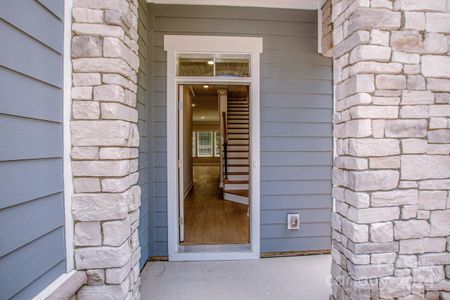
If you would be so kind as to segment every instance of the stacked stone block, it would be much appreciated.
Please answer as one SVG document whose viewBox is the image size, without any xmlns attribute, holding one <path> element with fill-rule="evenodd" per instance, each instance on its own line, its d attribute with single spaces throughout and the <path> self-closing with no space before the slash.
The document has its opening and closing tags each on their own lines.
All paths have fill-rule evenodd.
<svg viewBox="0 0 450 300">
<path fill-rule="evenodd" d="M 72 211 L 75 223 L 74 234 L 75 254 L 75 267 L 79 270 L 86 270 L 89 282 L 77 294 L 78 299 L 139 299 L 139 266 L 140 250 L 137 230 L 139 218 L 140 188 L 137 184 L 138 180 L 138 155 L 139 137 L 137 125 L 138 117 L 136 106 L 136 74 L 138 67 L 137 21 L 138 5 L 137 0 L 74 0 L 72 14 L 72 60 L 73 72 L 71 133 L 72 137 L 72 162 L 74 193 L 72 201 Z"/>
<path fill-rule="evenodd" d="M 321 42 L 322 50 L 322 55 L 328 57 L 332 57 L 333 39 L 333 34 L 332 11 L 332 0 L 321 0 L 321 8 L 318 12 L 322 15 L 320 17 L 322 24 L 322 38 Z"/>
<path fill-rule="evenodd" d="M 334 299 L 450 299 L 450 84 L 450 1 L 437 0 L 333 0 L 334 80 L 336 84 L 334 130 L 337 157 L 334 162 L 333 178 L 335 206 L 333 217 L 332 281 Z"/>
</svg>

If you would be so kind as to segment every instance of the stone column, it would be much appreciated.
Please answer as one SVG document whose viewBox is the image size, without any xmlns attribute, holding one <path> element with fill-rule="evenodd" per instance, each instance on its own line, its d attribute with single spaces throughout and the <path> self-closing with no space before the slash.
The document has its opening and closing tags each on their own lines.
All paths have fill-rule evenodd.
<svg viewBox="0 0 450 300">
<path fill-rule="evenodd" d="M 139 217 L 140 189 L 138 185 L 138 155 L 139 137 L 137 125 L 138 115 L 136 108 L 136 73 L 138 68 L 137 21 L 138 5 L 137 0 L 74 0 L 72 15 L 72 52 L 73 78 L 72 97 L 73 101 L 71 129 L 72 137 L 72 165 L 74 180 L 74 195 L 72 201 L 72 210 L 75 223 L 74 235 L 75 253 L 75 267 L 79 270 L 86 270 L 89 283 L 76 294 L 81 299 L 94 299 L 98 297 L 112 299 L 139 299 L 139 265 L 140 251 L 137 229 Z"/>
<path fill-rule="evenodd" d="M 449 251 L 450 221 L 450 125 L 450 59 L 449 55 L 450 17 L 450 5 L 444 0 L 333 0 L 334 76 L 336 87 L 336 112 L 334 122 L 337 156 L 334 162 L 333 182 L 336 211 L 333 215 L 332 283 L 334 299 L 450 299 L 450 255 Z"/>
</svg>

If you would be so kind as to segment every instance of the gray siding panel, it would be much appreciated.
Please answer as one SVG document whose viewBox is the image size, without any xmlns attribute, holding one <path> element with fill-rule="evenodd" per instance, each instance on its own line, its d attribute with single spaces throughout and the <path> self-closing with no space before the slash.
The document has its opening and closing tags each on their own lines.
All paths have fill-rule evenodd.
<svg viewBox="0 0 450 300">
<path fill-rule="evenodd" d="M 30 299 L 66 271 L 64 227 L 63 174 L 62 156 L 63 152 L 63 126 L 62 122 L 63 94 L 62 88 L 63 82 L 63 1 L 28 0 L 20 1 L 7 0 L 0 3 L 0 82 L 0 250 L 0 299 Z"/>
<path fill-rule="evenodd" d="M 150 232 L 153 226 L 149 226 L 150 207 L 149 196 L 149 169 L 148 164 L 149 160 L 148 145 L 148 111 L 149 93 L 148 89 L 149 77 L 148 79 L 150 66 L 148 62 L 149 55 L 148 46 L 148 40 L 149 36 L 148 32 L 149 14 L 148 4 L 143 0 L 139 0 L 139 20 L 138 24 L 139 44 L 139 57 L 140 65 L 137 76 L 137 95 L 138 125 L 140 136 L 139 159 L 139 184 L 142 190 L 141 197 L 141 203 L 139 221 L 139 239 L 141 250 L 140 264 L 142 268 L 150 255 Z"/>
<path fill-rule="evenodd" d="M 263 52 L 261 56 L 261 252 L 327 249 L 331 247 L 331 205 L 332 125 L 332 61 L 317 54 L 317 14 L 312 11 L 259 8 L 165 5 L 154 5 L 154 41 L 152 49 L 154 56 L 150 63 L 154 72 L 152 93 L 154 101 L 148 111 L 153 114 L 153 142 L 151 148 L 153 155 L 153 190 L 150 194 L 154 205 L 155 255 L 167 255 L 166 142 L 166 55 L 163 49 L 163 35 L 168 34 L 257 36 L 263 37 Z M 293 232 L 286 229 L 286 213 L 300 212 L 301 230 Z"/>
</svg>

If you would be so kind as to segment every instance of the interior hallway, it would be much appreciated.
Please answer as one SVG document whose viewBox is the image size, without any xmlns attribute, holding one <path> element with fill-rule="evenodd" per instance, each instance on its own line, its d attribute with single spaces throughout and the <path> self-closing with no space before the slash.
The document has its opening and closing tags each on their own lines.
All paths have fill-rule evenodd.
<svg viewBox="0 0 450 300">
<path fill-rule="evenodd" d="M 222 199 L 219 188 L 220 174 L 219 166 L 193 166 L 194 185 L 193 189 L 184 202 L 185 216 L 185 239 L 184 244 L 224 244 L 245 243 L 249 243 L 249 219 L 247 215 L 247 206 Z"/>
<path fill-rule="evenodd" d="M 330 278 L 330 272 L 331 260 L 330 255 L 316 255 L 310 256 L 275 258 L 269 258 L 257 260 L 230 261 L 190 262 L 148 262 L 142 271 L 141 292 L 141 299 L 164 300 L 182 300 L 186 299 L 205 300 L 235 300 L 303 299 L 326 300 L 331 293 Z"/>
</svg>

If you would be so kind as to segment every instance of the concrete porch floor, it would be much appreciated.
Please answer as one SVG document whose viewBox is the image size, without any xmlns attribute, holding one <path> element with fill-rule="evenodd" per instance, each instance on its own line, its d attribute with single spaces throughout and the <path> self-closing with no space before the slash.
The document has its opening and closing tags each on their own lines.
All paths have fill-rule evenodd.
<svg viewBox="0 0 450 300">
<path fill-rule="evenodd" d="M 209 299 L 219 300 L 224 299 L 230 300 L 237 299 L 241 300 L 250 299 L 302 299 L 327 300 L 332 291 L 329 283 L 331 260 L 330 254 L 307 256 L 276 258 L 266 258 L 258 260 L 234 261 L 186 262 L 148 262 L 142 271 L 141 292 L 141 299 L 162 300 L 172 300 L 194 299 L 198 300 Z"/>
</svg>

